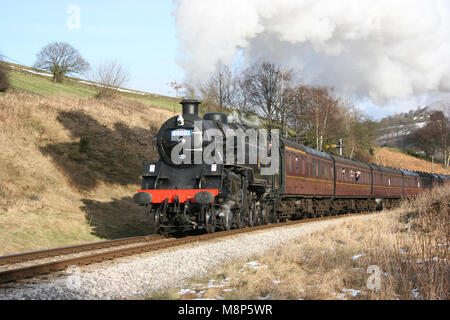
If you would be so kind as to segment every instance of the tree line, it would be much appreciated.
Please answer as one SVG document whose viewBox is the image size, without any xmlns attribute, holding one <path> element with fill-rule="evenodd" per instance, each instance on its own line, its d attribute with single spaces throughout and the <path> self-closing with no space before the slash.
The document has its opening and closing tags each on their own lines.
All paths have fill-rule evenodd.
<svg viewBox="0 0 450 320">
<path fill-rule="evenodd" d="M 343 138 L 344 146 L 343 153 L 346 157 L 363 161 L 370 161 L 374 151 L 376 135 L 378 124 L 354 106 L 350 100 L 340 97 L 334 92 L 333 88 L 308 86 L 301 83 L 299 76 L 293 69 L 288 69 L 274 63 L 264 61 L 255 63 L 241 70 L 233 71 L 227 67 L 222 67 L 202 85 L 200 95 L 208 111 L 221 111 L 234 109 L 244 116 L 250 114 L 257 115 L 266 129 L 278 129 L 282 136 L 319 150 L 335 154 L 339 153 L 335 146 Z"/>
<path fill-rule="evenodd" d="M 433 111 L 430 115 L 429 120 L 424 126 L 416 130 L 407 136 L 407 141 L 418 150 L 424 153 L 426 160 L 436 156 L 442 161 L 444 168 L 448 168 L 450 164 L 450 119 L 441 111 Z"/>
</svg>

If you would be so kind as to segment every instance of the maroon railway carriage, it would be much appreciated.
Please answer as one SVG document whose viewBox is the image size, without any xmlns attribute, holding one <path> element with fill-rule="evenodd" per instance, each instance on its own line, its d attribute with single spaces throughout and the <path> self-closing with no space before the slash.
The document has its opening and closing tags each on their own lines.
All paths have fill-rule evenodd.
<svg viewBox="0 0 450 320">
<path fill-rule="evenodd" d="M 280 189 L 281 197 L 291 203 L 283 206 L 280 212 L 288 210 L 312 213 L 323 212 L 338 212 L 381 209 L 390 207 L 403 196 L 403 174 L 400 170 L 373 165 L 328 154 L 285 139 L 281 139 L 282 143 L 281 152 L 281 173 Z M 417 194 L 415 190 L 410 194 Z"/>
<path fill-rule="evenodd" d="M 336 189 L 335 196 L 354 197 L 362 197 L 366 198 L 372 196 L 372 186 L 371 167 L 364 163 L 340 157 L 336 156 L 332 156 L 335 160 L 336 180 Z"/>
<path fill-rule="evenodd" d="M 333 159 L 327 154 L 290 141 L 283 139 L 284 147 L 284 153 L 283 157 L 285 170 L 285 175 L 284 194 L 291 195 L 303 195 L 330 196 L 334 195 L 334 170 Z"/>
<path fill-rule="evenodd" d="M 282 192 L 284 196 L 289 195 L 342 198 L 399 198 L 403 196 L 403 174 L 401 170 L 373 165 L 328 154 L 282 138 L 282 168 L 284 172 L 284 181 L 282 181 Z"/>
<path fill-rule="evenodd" d="M 418 194 L 423 191 L 423 189 L 420 184 L 419 178 L 419 174 L 415 172 L 407 170 L 400 170 L 403 174 L 404 183 L 403 190 L 404 188 L 403 195 L 405 197 L 409 197 L 414 196 Z"/>
<path fill-rule="evenodd" d="M 400 170 L 391 168 L 374 165 L 372 163 L 371 168 L 372 166 L 373 182 L 373 196 L 383 198 L 385 197 L 390 198 L 401 198 L 403 195 L 403 175 Z"/>
</svg>

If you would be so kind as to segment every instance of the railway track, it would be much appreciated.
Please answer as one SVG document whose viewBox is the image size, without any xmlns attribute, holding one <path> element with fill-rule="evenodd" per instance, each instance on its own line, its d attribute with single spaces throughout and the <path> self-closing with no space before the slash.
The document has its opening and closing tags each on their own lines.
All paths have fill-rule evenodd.
<svg viewBox="0 0 450 320">
<path fill-rule="evenodd" d="M 80 266 L 92 264 L 127 256 L 164 249 L 176 247 L 183 245 L 201 242 L 240 234 L 275 228 L 290 226 L 306 223 L 352 216 L 371 214 L 372 212 L 361 213 L 305 219 L 245 228 L 187 237 L 181 238 L 168 238 L 158 235 L 154 235 L 114 240 L 74 246 L 6 256 L 0 257 L 0 267 L 7 270 L 0 271 L 0 284 L 2 284 L 53 273 L 61 271 L 72 266 Z M 52 258 L 59 257 L 58 259 L 42 263 L 42 259 Z M 86 253 L 86 254 L 74 256 L 68 258 L 63 256 L 76 254 L 74 253 Z M 25 266 L 20 264 L 34 262 Z M 19 265 L 19 267 L 13 267 Z"/>
</svg>

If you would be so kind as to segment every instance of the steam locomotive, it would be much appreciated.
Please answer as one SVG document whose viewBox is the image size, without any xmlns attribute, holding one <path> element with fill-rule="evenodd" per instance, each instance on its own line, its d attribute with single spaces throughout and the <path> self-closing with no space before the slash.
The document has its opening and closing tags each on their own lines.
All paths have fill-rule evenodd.
<svg viewBox="0 0 450 320">
<path fill-rule="evenodd" d="M 181 233 L 194 230 L 204 230 L 210 234 L 218 230 L 227 230 L 308 217 L 343 214 L 349 212 L 372 211 L 391 208 L 398 204 L 402 198 L 414 196 L 427 189 L 450 180 L 449 176 L 395 169 L 360 162 L 322 152 L 269 133 L 255 137 L 234 135 L 229 136 L 229 132 L 245 132 L 252 128 L 240 123 L 229 123 L 226 115 L 221 113 L 206 113 L 201 119 L 198 114 L 200 101 L 195 100 L 182 100 L 182 114 L 165 121 L 157 135 L 157 147 L 160 158 L 157 162 L 145 163 L 141 190 L 133 196 L 138 205 L 146 207 L 147 212 L 153 216 L 157 232 L 164 234 Z M 228 138 L 218 146 L 229 148 L 217 148 L 217 140 L 210 136 L 212 131 Z M 211 158 L 205 159 L 205 151 L 209 148 L 213 150 Z"/>
</svg>

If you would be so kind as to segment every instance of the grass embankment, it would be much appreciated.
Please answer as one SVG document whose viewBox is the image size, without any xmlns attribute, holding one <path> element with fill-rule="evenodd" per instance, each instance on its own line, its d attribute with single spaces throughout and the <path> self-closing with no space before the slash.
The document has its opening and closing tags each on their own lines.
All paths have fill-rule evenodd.
<svg viewBox="0 0 450 320">
<path fill-rule="evenodd" d="M 58 96 L 65 95 L 76 96 L 81 98 L 94 97 L 97 93 L 95 83 L 90 81 L 71 77 L 66 77 L 62 83 L 52 83 L 51 77 L 28 72 L 23 70 L 29 70 L 33 72 L 44 73 L 48 73 L 36 69 L 14 64 L 8 64 L 14 67 L 10 69 L 10 83 L 11 87 L 17 90 L 24 90 L 35 93 L 50 96 Z M 124 88 L 120 88 L 127 91 L 117 93 L 123 98 L 132 101 L 136 101 L 170 111 L 181 112 L 181 107 L 179 104 L 179 99 Z"/>
<path fill-rule="evenodd" d="M 411 170 L 414 171 L 431 172 L 435 173 L 440 174 L 450 175 L 450 168 L 445 169 L 441 164 L 437 163 L 432 164 L 431 162 L 421 159 L 416 158 L 403 153 L 399 149 L 385 148 L 377 148 L 374 159 L 374 163 L 379 165 Z"/>
<path fill-rule="evenodd" d="M 450 185 L 423 194 L 413 201 L 405 202 L 401 208 L 384 214 L 352 218 L 339 225 L 329 227 L 302 237 L 293 242 L 262 255 L 240 261 L 234 261 L 216 271 L 207 278 L 193 279 L 184 287 L 153 294 L 149 299 L 192 299 L 201 298 L 224 299 L 449 299 L 449 213 Z M 379 290 L 372 290 L 377 288 L 374 271 L 380 276 Z"/>
<path fill-rule="evenodd" d="M 102 101 L 89 97 L 54 95 L 46 97 L 22 93 L 14 91 L 0 95 L 0 255 L 128 236 L 148 234 L 152 226 L 142 209 L 134 204 L 131 197 L 140 186 L 140 178 L 143 161 L 156 159 L 153 142 L 155 132 L 162 122 L 171 116 L 171 112 L 155 108 L 143 103 L 118 97 L 113 101 Z"/>
</svg>

